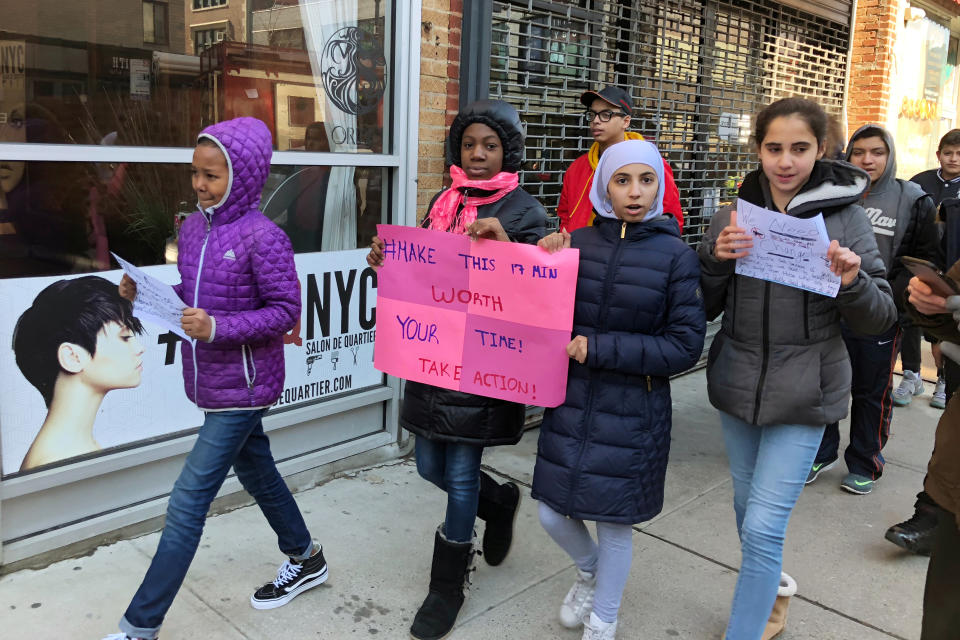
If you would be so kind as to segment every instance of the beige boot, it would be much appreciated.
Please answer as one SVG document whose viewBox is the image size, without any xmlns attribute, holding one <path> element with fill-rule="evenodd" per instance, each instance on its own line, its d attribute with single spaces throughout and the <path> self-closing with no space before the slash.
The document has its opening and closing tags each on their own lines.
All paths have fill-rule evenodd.
<svg viewBox="0 0 960 640">
<path fill-rule="evenodd" d="M 771 640 L 779 635 L 785 628 L 790 598 L 797 592 L 797 585 L 794 579 L 790 576 L 782 572 L 776 600 L 775 601 L 771 615 L 768 621 L 761 640 Z"/>
</svg>

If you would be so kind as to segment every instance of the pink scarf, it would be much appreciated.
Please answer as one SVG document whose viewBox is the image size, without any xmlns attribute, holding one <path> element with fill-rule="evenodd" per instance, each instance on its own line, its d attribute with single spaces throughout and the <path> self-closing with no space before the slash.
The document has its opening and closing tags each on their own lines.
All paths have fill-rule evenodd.
<svg viewBox="0 0 960 640">
<path fill-rule="evenodd" d="M 517 173 L 501 172 L 487 180 L 470 180 L 462 168 L 454 165 L 449 168 L 453 186 L 440 194 L 429 213 L 430 229 L 451 232 L 457 234 L 465 234 L 467 229 L 478 217 L 477 207 L 496 202 L 518 187 L 519 178 Z M 490 195 L 482 197 L 465 197 L 462 190 L 468 188 L 495 192 Z M 455 220 L 460 202 L 464 202 L 461 215 Z"/>
</svg>

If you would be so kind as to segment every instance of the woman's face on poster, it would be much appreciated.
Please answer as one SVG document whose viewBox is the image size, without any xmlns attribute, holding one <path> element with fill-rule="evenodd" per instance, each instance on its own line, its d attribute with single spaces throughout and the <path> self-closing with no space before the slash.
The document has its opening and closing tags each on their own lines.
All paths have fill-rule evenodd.
<svg viewBox="0 0 960 640">
<path fill-rule="evenodd" d="M 83 369 L 82 375 L 85 382 L 103 393 L 115 389 L 132 388 L 140 385 L 142 373 L 142 358 L 144 347 L 134 333 L 128 327 L 109 321 L 99 333 L 95 353 Z"/>
<path fill-rule="evenodd" d="M 8 111 L 4 111 L 0 120 L 0 142 L 7 143 L 22 143 L 26 142 L 25 110 L 23 104 L 18 104 Z M 22 180 L 26 164 L 22 161 L 7 160 L 0 157 L 0 190 L 5 193 L 12 191 Z"/>
</svg>

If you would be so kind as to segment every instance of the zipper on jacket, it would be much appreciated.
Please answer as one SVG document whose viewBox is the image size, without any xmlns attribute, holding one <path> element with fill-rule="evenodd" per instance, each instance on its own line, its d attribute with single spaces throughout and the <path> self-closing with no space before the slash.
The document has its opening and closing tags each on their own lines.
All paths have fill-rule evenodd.
<svg viewBox="0 0 960 640">
<path fill-rule="evenodd" d="M 646 377 L 646 381 L 647 387 L 648 392 L 652 392 L 652 385 L 651 376 L 647 375 Z"/>
<path fill-rule="evenodd" d="M 241 346 L 241 354 L 243 362 L 243 366 L 245 379 L 248 388 L 252 390 L 254 386 L 256 375 L 256 371 L 255 362 L 253 356 L 252 348 L 245 344 Z M 248 352 L 249 354 L 249 368 L 248 365 Z"/>
<path fill-rule="evenodd" d="M 755 409 L 753 419 L 753 424 L 757 424 L 760 410 L 762 392 L 768 365 L 769 355 L 769 325 L 770 303 L 770 293 L 771 285 L 767 281 L 764 286 L 762 341 L 762 358 L 760 374 L 757 385 L 755 400 Z"/>
<path fill-rule="evenodd" d="M 732 339 L 736 339 L 736 317 L 737 313 L 738 281 L 738 276 L 734 273 L 731 279 L 731 283 L 733 290 L 732 296 L 733 300 L 730 317 L 730 330 Z"/>
<path fill-rule="evenodd" d="M 198 303 L 198 300 L 201 275 L 208 241 L 211 230 L 211 222 L 212 214 L 210 215 L 205 211 L 201 210 L 206 222 L 206 231 L 200 255 L 196 277 L 194 297 L 193 302 L 195 308 Z M 196 348 L 196 339 L 191 339 L 191 347 L 193 356 L 194 376 L 194 388 L 195 392 L 194 401 L 199 407 L 198 381 L 198 366 Z"/>
<path fill-rule="evenodd" d="M 609 304 L 607 303 L 615 270 L 612 266 L 618 264 L 625 242 L 617 242 L 613 255 L 607 263 L 608 267 L 603 284 L 601 301 L 600 332 L 605 332 Z M 566 511 L 570 512 L 573 499 L 576 494 L 579 485 L 580 469 L 588 437 L 588 432 L 586 432 L 580 444 L 576 463 L 573 468 L 575 474 L 567 500 Z M 592 408 L 594 393 L 593 377 L 590 373 L 590 383 L 588 387 L 588 395 L 583 415 L 585 421 Z M 621 240 L 625 238 L 626 222 L 623 222 L 621 230 Z M 650 384 L 648 376 L 648 388 Z"/>
<path fill-rule="evenodd" d="M 804 333 L 805 339 L 809 340 L 810 336 L 809 329 L 809 315 L 808 311 L 809 301 L 809 292 L 805 291 L 803 293 L 803 311 Z"/>
</svg>

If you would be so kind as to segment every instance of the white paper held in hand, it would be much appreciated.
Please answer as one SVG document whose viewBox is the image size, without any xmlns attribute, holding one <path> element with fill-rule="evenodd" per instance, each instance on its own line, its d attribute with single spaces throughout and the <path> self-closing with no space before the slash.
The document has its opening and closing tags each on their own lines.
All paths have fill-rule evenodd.
<svg viewBox="0 0 960 640">
<path fill-rule="evenodd" d="M 175 292 L 171 286 L 146 273 L 139 268 L 111 252 L 123 270 L 137 285 L 137 291 L 134 303 L 134 312 L 137 317 L 151 321 L 171 331 L 187 341 L 192 340 L 183 330 L 181 326 L 181 320 L 183 309 L 188 308 Z"/>
<path fill-rule="evenodd" d="M 840 277 L 831 271 L 827 253 L 830 244 L 822 214 L 809 218 L 798 218 L 762 208 L 739 199 L 736 203 L 738 225 L 753 237 L 753 247 L 746 257 L 737 259 L 736 273 L 809 291 L 831 297 L 836 297 L 841 283 Z"/>
</svg>

